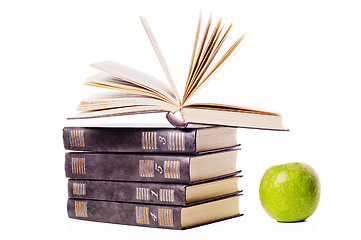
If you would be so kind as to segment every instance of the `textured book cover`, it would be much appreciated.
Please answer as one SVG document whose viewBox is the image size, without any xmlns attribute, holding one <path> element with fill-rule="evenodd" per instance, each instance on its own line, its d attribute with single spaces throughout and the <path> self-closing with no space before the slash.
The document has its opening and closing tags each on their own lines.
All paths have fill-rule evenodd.
<svg viewBox="0 0 361 240">
<path fill-rule="evenodd" d="M 238 205 L 240 193 L 238 193 L 231 196 L 197 204 L 188 207 L 146 204 L 120 202 L 74 199 L 70 198 L 68 200 L 67 209 L 69 218 L 100 222 L 121 224 L 142 226 L 159 228 L 176 229 L 183 229 L 218 221 L 243 215 L 239 213 Z M 184 209 L 194 210 L 191 208 L 199 208 L 198 211 L 192 213 L 192 218 L 200 218 L 198 221 L 188 220 L 184 217 Z M 232 203 L 234 209 L 227 211 L 227 206 L 224 205 L 225 209 L 224 213 L 218 214 L 211 213 L 212 207 L 215 212 L 219 212 L 219 207 L 222 204 L 228 204 Z M 209 207 L 209 216 L 201 213 L 205 210 Z"/>
<path fill-rule="evenodd" d="M 201 183 L 189 185 L 185 184 L 156 183 L 138 182 L 105 181 L 99 180 L 84 180 L 68 179 L 68 197 L 72 198 L 98 200 L 111 201 L 132 202 L 156 204 L 175 205 L 180 205 L 184 206 L 191 203 L 225 195 L 234 193 L 240 190 L 238 187 L 238 181 L 242 176 L 240 171 L 232 176 L 211 181 L 206 181 Z"/>
<path fill-rule="evenodd" d="M 125 152 L 148 153 L 160 153 L 183 154 L 194 154 L 203 151 L 214 150 L 212 149 L 200 149 L 199 145 L 204 142 L 214 141 L 221 144 L 217 148 L 223 148 L 237 145 L 235 138 L 235 129 L 222 127 L 185 128 L 181 128 L 149 127 L 147 128 L 141 127 L 66 127 L 63 130 L 63 143 L 66 150 L 84 151 L 101 152 Z M 198 138 L 199 129 L 217 129 L 213 137 L 208 140 Z M 219 137 L 223 129 L 226 133 L 222 141 Z"/>
<path fill-rule="evenodd" d="M 157 182 L 184 183 L 189 183 L 194 182 L 191 178 L 191 169 L 190 162 L 196 156 L 192 155 L 136 154 L 118 153 L 72 152 L 67 152 L 65 155 L 65 169 L 66 177 L 74 179 L 110 180 L 121 181 Z M 238 148 L 233 148 L 227 150 L 204 154 L 197 155 L 197 157 L 209 157 L 220 164 L 226 161 L 226 157 L 234 162 L 237 160 L 237 155 Z M 211 177 L 221 177 L 225 175 L 233 174 L 237 170 L 232 168 Z M 207 169 L 209 166 L 200 165 L 197 170 Z"/>
<path fill-rule="evenodd" d="M 64 147 L 69 150 L 94 151 L 117 152 L 155 152 L 188 153 L 195 153 L 196 151 L 195 133 L 196 129 L 185 129 L 163 128 L 111 128 L 89 127 L 65 127 L 63 131 Z"/>
</svg>

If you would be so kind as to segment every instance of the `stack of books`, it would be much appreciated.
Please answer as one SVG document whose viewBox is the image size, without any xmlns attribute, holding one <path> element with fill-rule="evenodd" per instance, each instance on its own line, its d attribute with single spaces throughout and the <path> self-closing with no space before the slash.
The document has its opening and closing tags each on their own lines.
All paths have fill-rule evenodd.
<svg viewBox="0 0 361 240">
<path fill-rule="evenodd" d="M 236 139 L 236 128 L 207 126 L 201 127 L 178 128 L 170 127 L 149 127 L 129 126 L 127 127 L 64 127 L 63 132 L 64 147 L 68 150 L 65 154 L 65 171 L 68 178 L 68 214 L 70 218 L 102 222 L 174 229 L 183 229 L 242 215 L 239 210 L 239 199 L 243 192 L 237 187 L 242 173 L 237 168 L 237 153 L 239 149 Z"/>
<path fill-rule="evenodd" d="M 78 107 L 78 112 L 72 119 L 107 117 L 129 114 L 141 114 L 159 112 L 166 112 L 166 118 L 175 127 L 152 127 L 148 125 L 143 127 L 64 127 L 64 143 L 67 150 L 65 168 L 69 183 L 68 213 L 70 218 L 74 218 L 95 221 L 165 228 L 182 229 L 241 215 L 238 202 L 242 193 L 236 185 L 241 176 L 236 166 L 237 152 L 236 127 L 277 130 L 284 130 L 281 116 L 276 113 L 220 103 L 189 103 L 190 99 L 196 94 L 233 53 L 243 40 L 243 36 L 237 39 L 226 52 L 219 57 L 219 52 L 233 24 L 225 26 L 220 18 L 214 25 L 210 16 L 201 35 L 202 19 L 200 14 L 183 97 L 178 92 L 164 57 L 147 21 L 141 16 L 141 21 L 167 79 L 169 85 L 158 79 L 140 71 L 112 61 L 105 61 L 92 64 L 100 72 L 86 79 L 87 85 L 108 89 L 108 91 L 91 96 L 83 100 Z M 219 93 L 215 92 L 212 96 L 219 99 Z M 230 88 L 240 85 L 229 84 Z"/>
</svg>

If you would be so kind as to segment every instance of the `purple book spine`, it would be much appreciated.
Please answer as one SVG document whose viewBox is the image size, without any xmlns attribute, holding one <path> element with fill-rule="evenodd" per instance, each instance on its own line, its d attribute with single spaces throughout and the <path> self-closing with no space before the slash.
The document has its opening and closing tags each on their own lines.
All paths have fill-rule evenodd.
<svg viewBox="0 0 361 240">
<path fill-rule="evenodd" d="M 111 128 L 89 127 L 65 127 L 63 130 L 63 138 L 64 148 L 68 150 L 102 152 L 132 152 L 153 153 L 192 154 L 196 153 L 196 129 L 141 128 Z"/>
<path fill-rule="evenodd" d="M 100 181 L 90 180 L 79 180 L 69 179 L 68 184 L 68 194 L 69 198 L 75 198 L 99 200 L 128 202 L 147 203 L 155 204 L 176 205 L 186 205 L 186 185 L 180 184 L 153 183 L 135 182 Z"/>
<path fill-rule="evenodd" d="M 79 219 L 92 221 L 112 223 L 131 225 L 143 226 L 159 228 L 177 229 L 181 229 L 181 207 L 145 204 L 130 203 L 118 202 L 100 201 L 73 199 L 68 199 L 67 209 L 69 218 Z"/>
<path fill-rule="evenodd" d="M 65 155 L 65 169 L 66 177 L 76 179 L 110 180 L 121 181 L 161 182 L 178 183 L 190 183 L 189 162 L 190 160 L 190 156 L 175 155 L 133 154 L 111 153 L 100 153 L 78 152 L 67 152 Z"/>
</svg>

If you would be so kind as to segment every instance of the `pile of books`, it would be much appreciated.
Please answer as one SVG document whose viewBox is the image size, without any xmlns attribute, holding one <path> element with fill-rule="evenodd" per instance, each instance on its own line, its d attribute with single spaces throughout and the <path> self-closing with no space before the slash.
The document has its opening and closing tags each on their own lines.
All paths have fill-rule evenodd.
<svg viewBox="0 0 361 240">
<path fill-rule="evenodd" d="M 164 72 L 169 84 L 140 71 L 112 61 L 99 62 L 90 65 L 100 71 L 86 80 L 87 85 L 114 90 L 93 95 L 83 100 L 78 107 L 78 113 L 72 119 L 107 117 L 129 114 L 139 114 L 159 112 L 167 112 L 166 118 L 174 127 L 135 126 L 109 127 L 64 127 L 64 145 L 67 150 L 65 167 L 66 175 L 69 179 L 68 216 L 72 218 L 94 221 L 177 229 L 183 229 L 242 215 L 239 210 L 239 199 L 243 192 L 237 187 L 242 173 L 236 166 L 239 145 L 236 140 L 236 127 L 276 130 L 284 130 L 281 116 L 277 113 L 218 103 L 197 103 L 189 104 L 189 99 L 194 96 L 224 63 L 241 43 L 243 36 L 237 39 L 225 53 L 219 56 L 219 52 L 233 24 L 226 27 L 220 20 L 214 25 L 210 16 L 201 35 L 202 15 L 200 15 L 198 22 L 188 75 L 182 98 L 178 92 L 163 55 L 147 21 L 142 16 L 140 19 Z M 177 112 L 181 115 L 181 119 L 176 117 Z M 230 87 L 238 86 L 230 83 Z M 219 96 L 217 91 L 214 98 Z"/>
<path fill-rule="evenodd" d="M 239 210 L 239 199 L 243 192 L 238 187 L 238 182 L 242 176 L 240 171 L 237 167 L 237 155 L 239 148 L 236 138 L 236 128 L 210 126 L 181 128 L 155 126 L 149 127 L 134 126 L 112 127 L 67 127 L 63 128 L 64 147 L 68 150 L 65 154 L 65 171 L 68 178 L 68 214 L 70 218 L 102 222 L 174 229 L 183 229 L 242 215 Z"/>
</svg>

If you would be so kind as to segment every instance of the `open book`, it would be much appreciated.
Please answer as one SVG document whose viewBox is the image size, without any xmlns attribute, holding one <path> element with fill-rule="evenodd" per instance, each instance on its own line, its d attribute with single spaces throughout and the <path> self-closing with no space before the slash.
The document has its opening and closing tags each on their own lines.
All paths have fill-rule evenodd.
<svg viewBox="0 0 361 240">
<path fill-rule="evenodd" d="M 225 53 L 215 61 L 217 54 L 228 35 L 232 25 L 225 27 L 221 19 L 213 25 L 211 16 L 205 25 L 203 35 L 200 37 L 202 17 L 200 14 L 197 28 L 189 71 L 184 92 L 181 99 L 167 66 L 166 62 L 153 34 L 146 20 L 140 17 L 142 23 L 163 69 L 170 86 L 158 79 L 145 73 L 111 61 L 100 62 L 90 65 L 101 72 L 85 80 L 87 85 L 116 90 L 97 94 L 83 100 L 78 107 L 79 113 L 72 118 L 87 118 L 155 112 L 167 112 L 167 119 L 174 125 L 178 127 L 184 127 L 189 123 L 205 124 L 268 129 L 283 130 L 282 120 L 279 114 L 236 106 L 210 103 L 187 104 L 188 100 L 195 94 L 234 51 L 243 39 L 243 36 L 237 39 Z M 173 114 L 179 111 L 183 120 L 178 119 Z"/>
</svg>

